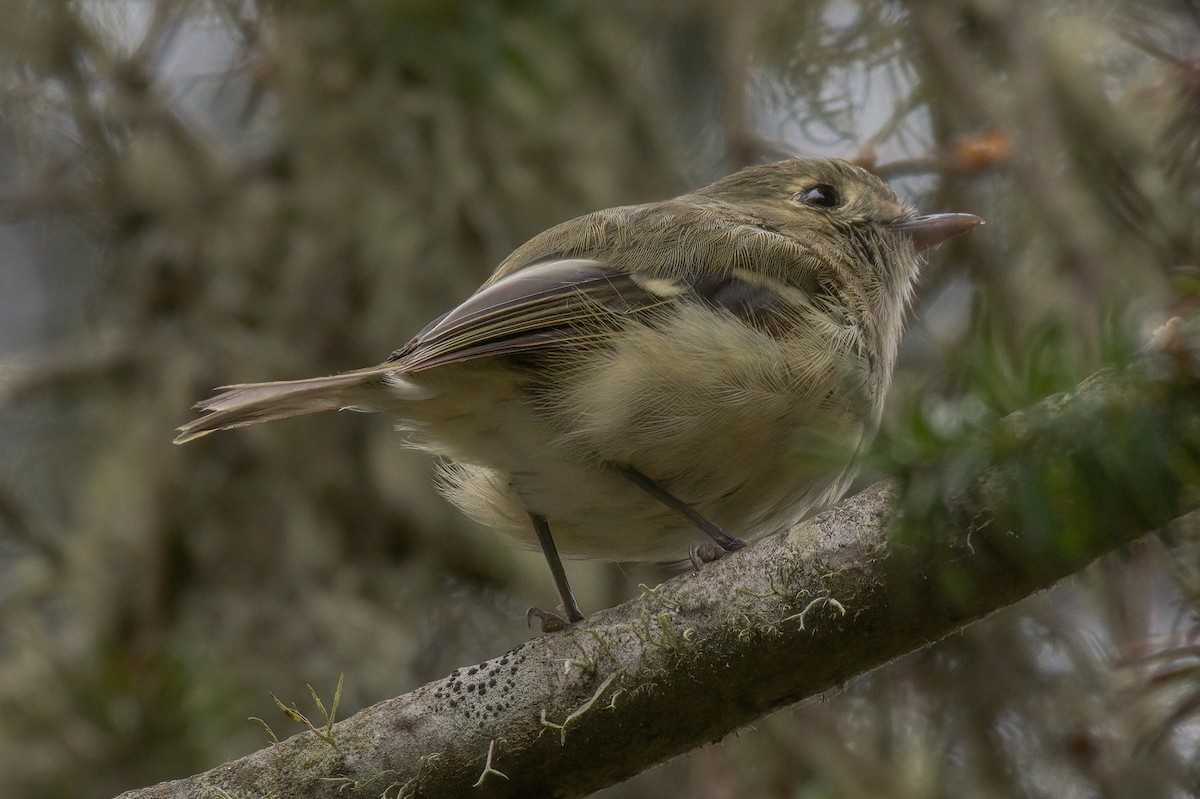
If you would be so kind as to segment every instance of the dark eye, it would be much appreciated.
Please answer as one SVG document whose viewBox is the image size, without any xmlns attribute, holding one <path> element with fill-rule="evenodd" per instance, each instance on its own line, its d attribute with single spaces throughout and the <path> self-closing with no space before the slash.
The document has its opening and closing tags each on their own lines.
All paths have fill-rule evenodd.
<svg viewBox="0 0 1200 799">
<path fill-rule="evenodd" d="M 839 207 L 844 203 L 841 195 L 833 186 L 826 184 L 817 184 L 806 189 L 796 195 L 795 199 L 802 204 L 817 208 L 828 209 Z"/>
</svg>

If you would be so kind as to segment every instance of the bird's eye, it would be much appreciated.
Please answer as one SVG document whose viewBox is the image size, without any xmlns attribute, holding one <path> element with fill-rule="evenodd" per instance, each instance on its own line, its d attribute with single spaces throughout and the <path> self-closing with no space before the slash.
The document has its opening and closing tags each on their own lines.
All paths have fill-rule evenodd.
<svg viewBox="0 0 1200 799">
<path fill-rule="evenodd" d="M 837 208 L 843 204 L 843 199 L 840 193 L 833 186 L 826 184 L 817 184 L 802 191 L 794 197 L 802 204 L 812 207 L 824 209 Z"/>
</svg>

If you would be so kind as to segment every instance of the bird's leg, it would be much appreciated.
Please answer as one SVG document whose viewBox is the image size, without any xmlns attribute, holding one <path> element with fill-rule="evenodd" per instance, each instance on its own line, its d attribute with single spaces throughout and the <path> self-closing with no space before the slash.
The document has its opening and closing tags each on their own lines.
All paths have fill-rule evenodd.
<svg viewBox="0 0 1200 799">
<path fill-rule="evenodd" d="M 529 621 L 536 617 L 540 620 L 543 632 L 553 632 L 567 627 L 571 624 L 581 621 L 584 617 L 572 592 L 554 542 L 549 525 L 545 517 L 534 513 L 529 513 L 530 518 L 560 595 L 566 616 L 566 621 L 552 613 L 536 608 L 530 608 L 526 616 Z"/>
<path fill-rule="evenodd" d="M 672 510 L 682 515 L 698 528 L 707 534 L 726 552 L 732 552 L 744 548 L 745 542 L 728 534 L 720 527 L 703 516 L 693 508 L 664 489 L 656 482 L 631 466 L 623 464 L 614 464 L 617 471 L 647 493 Z M 696 560 L 713 559 L 704 557 L 705 553 L 698 549 Z"/>
</svg>

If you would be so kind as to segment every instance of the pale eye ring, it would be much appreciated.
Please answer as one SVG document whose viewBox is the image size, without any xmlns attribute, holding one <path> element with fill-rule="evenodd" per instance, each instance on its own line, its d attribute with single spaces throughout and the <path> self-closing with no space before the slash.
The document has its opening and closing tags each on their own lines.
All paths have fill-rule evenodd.
<svg viewBox="0 0 1200 799">
<path fill-rule="evenodd" d="M 842 196 L 838 190 L 829 184 L 816 184 L 803 190 L 794 197 L 797 202 L 810 207 L 821 209 L 833 209 L 841 206 L 844 201 Z"/>
</svg>

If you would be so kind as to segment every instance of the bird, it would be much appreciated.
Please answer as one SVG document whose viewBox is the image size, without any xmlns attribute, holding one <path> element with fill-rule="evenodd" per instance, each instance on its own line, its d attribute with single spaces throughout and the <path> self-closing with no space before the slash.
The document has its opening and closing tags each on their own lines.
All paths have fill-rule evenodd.
<svg viewBox="0 0 1200 799">
<path fill-rule="evenodd" d="M 675 199 L 596 211 L 554 226 L 514 250 L 472 296 L 424 328 L 379 365 L 323 377 L 226 386 L 194 407 L 201 415 L 178 429 L 177 444 L 218 431 L 329 410 L 350 409 L 391 415 L 407 444 L 440 455 L 439 489 L 467 515 L 531 548 L 543 550 L 566 616 L 533 608 L 545 631 L 561 629 L 584 619 L 562 564 L 562 557 L 636 561 L 710 560 L 827 508 L 847 492 L 861 454 L 878 427 L 915 284 L 928 248 L 983 223 L 967 213 L 921 215 L 872 172 L 842 159 L 791 158 L 745 168 Z"/>
</svg>

